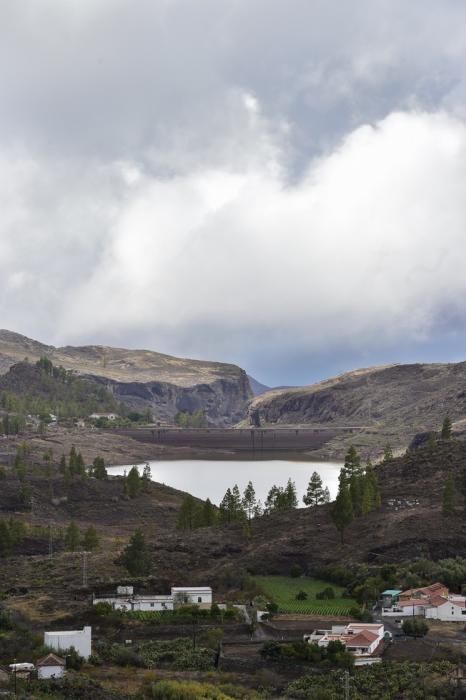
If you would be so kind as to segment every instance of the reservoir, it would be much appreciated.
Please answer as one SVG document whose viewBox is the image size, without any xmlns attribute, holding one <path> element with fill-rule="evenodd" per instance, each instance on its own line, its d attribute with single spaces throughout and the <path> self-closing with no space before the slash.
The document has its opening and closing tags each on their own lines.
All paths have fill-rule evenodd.
<svg viewBox="0 0 466 700">
<path fill-rule="evenodd" d="M 192 495 L 204 500 L 208 498 L 215 504 L 219 504 L 227 489 L 237 484 L 242 494 L 249 480 L 253 483 L 257 498 L 264 502 L 270 488 L 274 485 L 284 487 L 289 477 L 295 482 L 299 506 L 303 506 L 302 498 L 306 491 L 311 474 L 315 471 L 322 477 L 323 485 L 329 488 L 331 499 L 335 498 L 338 488 L 338 479 L 341 463 L 292 459 L 241 459 L 178 459 L 150 461 L 152 480 L 192 494 Z M 122 475 L 128 472 L 132 465 L 109 467 L 107 470 L 110 475 Z M 143 465 L 136 465 L 142 474 Z"/>
</svg>

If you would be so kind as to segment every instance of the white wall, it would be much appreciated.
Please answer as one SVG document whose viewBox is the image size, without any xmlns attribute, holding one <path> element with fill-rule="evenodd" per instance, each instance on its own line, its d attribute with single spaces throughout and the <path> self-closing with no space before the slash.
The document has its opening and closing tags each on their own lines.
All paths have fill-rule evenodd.
<svg viewBox="0 0 466 700">
<path fill-rule="evenodd" d="M 426 609 L 426 618 L 433 619 L 437 619 L 443 621 L 459 621 L 466 622 L 466 609 L 453 604 L 447 600 L 443 605 Z"/>
<path fill-rule="evenodd" d="M 42 667 L 38 667 L 38 679 L 60 678 L 64 676 L 65 670 L 63 666 L 46 666 Z"/>
<path fill-rule="evenodd" d="M 79 655 L 83 657 L 87 660 L 92 653 L 91 648 L 92 629 L 89 625 L 82 629 L 84 630 L 56 632 L 44 632 L 44 645 L 49 647 L 57 651 L 66 651 L 73 647 L 75 648 Z"/>
<path fill-rule="evenodd" d="M 93 603 L 95 605 L 102 602 L 109 603 L 114 610 L 129 611 L 156 611 L 173 610 L 173 600 L 169 598 L 162 599 L 157 597 L 140 600 L 137 596 L 125 598 L 119 597 L 94 598 Z"/>
<path fill-rule="evenodd" d="M 212 604 L 212 592 L 209 588 L 197 590 L 195 588 L 183 587 L 172 587 L 171 592 L 173 599 L 177 602 L 179 597 L 183 596 L 187 601 L 188 603 L 195 604 Z"/>
</svg>

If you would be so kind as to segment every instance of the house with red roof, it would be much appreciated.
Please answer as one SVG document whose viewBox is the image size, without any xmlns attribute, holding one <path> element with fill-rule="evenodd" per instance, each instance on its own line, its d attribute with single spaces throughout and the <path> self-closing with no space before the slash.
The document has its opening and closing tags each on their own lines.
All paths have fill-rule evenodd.
<svg viewBox="0 0 466 700">
<path fill-rule="evenodd" d="M 332 641 L 339 641 L 352 653 L 356 656 L 373 656 L 377 651 L 384 638 L 384 624 L 360 623 L 349 623 L 348 625 L 342 626 L 332 626 L 332 630 L 316 630 L 312 634 L 304 636 L 304 640 L 310 643 L 315 643 L 319 646 L 326 647 Z"/>
</svg>

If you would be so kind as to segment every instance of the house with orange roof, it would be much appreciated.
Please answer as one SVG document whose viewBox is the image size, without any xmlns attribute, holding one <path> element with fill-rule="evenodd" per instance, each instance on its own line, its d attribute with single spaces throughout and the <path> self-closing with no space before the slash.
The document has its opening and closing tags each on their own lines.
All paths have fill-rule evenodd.
<svg viewBox="0 0 466 700">
<path fill-rule="evenodd" d="M 373 656 L 378 649 L 384 638 L 384 624 L 360 623 L 350 623 L 344 626 L 338 625 L 332 626 L 331 630 L 315 630 L 311 635 L 304 635 L 304 640 L 325 647 L 332 641 L 339 641 L 352 653 L 356 656 Z"/>
</svg>

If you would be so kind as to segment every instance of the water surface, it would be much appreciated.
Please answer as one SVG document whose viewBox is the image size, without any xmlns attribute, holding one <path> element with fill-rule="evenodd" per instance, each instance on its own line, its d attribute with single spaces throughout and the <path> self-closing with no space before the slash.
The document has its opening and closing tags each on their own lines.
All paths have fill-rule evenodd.
<svg viewBox="0 0 466 700">
<path fill-rule="evenodd" d="M 300 505 L 310 477 L 313 471 L 319 472 L 325 486 L 329 488 L 332 500 L 335 496 L 338 488 L 338 476 L 341 467 L 340 463 L 291 459 L 211 459 L 207 460 L 193 459 L 177 459 L 149 461 L 153 480 L 190 493 L 201 499 L 209 498 L 213 503 L 219 504 L 227 489 L 235 484 L 243 491 L 250 479 L 253 483 L 257 498 L 264 502 L 271 485 L 285 486 L 289 477 L 295 482 Z M 109 474 L 115 475 L 122 474 L 130 469 L 131 465 L 108 468 Z M 141 472 L 145 465 L 137 465 Z"/>
</svg>

